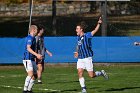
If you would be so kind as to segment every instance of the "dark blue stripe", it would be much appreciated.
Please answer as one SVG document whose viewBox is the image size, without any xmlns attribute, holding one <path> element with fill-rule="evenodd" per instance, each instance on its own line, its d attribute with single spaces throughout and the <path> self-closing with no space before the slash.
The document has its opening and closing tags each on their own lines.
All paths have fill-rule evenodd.
<svg viewBox="0 0 140 93">
<path fill-rule="evenodd" d="M 84 57 L 85 58 L 88 56 L 86 46 L 86 37 L 84 36 L 83 44 L 82 45 L 83 49 L 84 53 L 83 51 Z"/>
<path fill-rule="evenodd" d="M 84 36 L 80 37 L 78 37 L 78 44 L 80 40 L 82 44 L 77 46 L 80 48 L 78 50 L 79 56 L 77 57 L 82 58 L 92 57 L 93 56 L 93 52 L 91 46 L 90 47 L 91 42 L 91 38 L 88 38 L 86 35 L 86 33 Z M 80 39 L 83 38 L 82 40 Z"/>
<path fill-rule="evenodd" d="M 89 56 L 92 56 L 92 51 L 90 46 L 91 40 L 92 39 L 88 38 L 88 46 L 87 47 L 89 52 Z"/>
<path fill-rule="evenodd" d="M 90 56 L 89 52 L 90 52 L 88 48 L 88 39 L 85 34 L 85 44 L 87 56 L 85 57 L 89 57 Z"/>
</svg>

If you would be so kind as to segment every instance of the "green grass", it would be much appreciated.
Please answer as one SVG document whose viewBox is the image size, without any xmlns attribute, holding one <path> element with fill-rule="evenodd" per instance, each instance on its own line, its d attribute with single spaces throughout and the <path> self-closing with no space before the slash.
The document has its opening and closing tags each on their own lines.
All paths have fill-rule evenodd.
<svg viewBox="0 0 140 93">
<path fill-rule="evenodd" d="M 140 89 L 140 66 L 139 64 L 133 65 L 120 64 L 122 65 L 115 64 L 117 65 L 111 65 L 107 66 L 103 65 L 95 65 L 94 69 L 99 70 L 104 69 L 108 72 L 109 78 L 110 76 L 109 80 L 106 80 L 102 77 L 97 77 L 93 79 L 88 77 L 86 70 L 84 74 L 86 82 L 87 88 L 88 93 L 139 93 Z M 78 79 L 77 74 L 76 66 L 74 65 L 70 65 L 64 66 L 60 65 L 50 66 L 50 65 L 45 67 L 45 70 L 43 74 L 43 84 L 35 84 L 33 88 L 34 93 L 80 93 L 81 90 Z M 25 76 L 26 78 L 26 73 L 23 66 L 0 66 L 0 93 L 22 93 L 22 89 L 24 84 Z M 47 90 L 42 90 L 44 89 L 49 89 Z"/>
</svg>

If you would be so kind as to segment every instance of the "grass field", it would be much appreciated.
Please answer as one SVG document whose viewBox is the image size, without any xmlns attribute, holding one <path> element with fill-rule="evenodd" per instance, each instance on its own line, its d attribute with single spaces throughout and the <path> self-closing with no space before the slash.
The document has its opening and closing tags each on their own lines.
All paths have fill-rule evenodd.
<svg viewBox="0 0 140 93">
<path fill-rule="evenodd" d="M 97 70 L 105 69 L 108 73 L 110 78 L 109 80 L 106 80 L 102 77 L 95 78 L 93 79 L 88 77 L 86 72 L 85 74 L 84 74 L 86 82 L 87 88 L 88 93 L 139 93 L 140 89 L 140 64 L 111 64 L 109 65 L 95 65 L 94 69 L 95 68 Z M 81 90 L 78 79 L 77 74 L 76 66 L 74 65 L 62 65 L 56 64 L 58 65 L 47 65 L 45 66 L 45 70 L 43 74 L 43 84 L 35 84 L 33 88 L 34 93 L 80 93 Z M 23 66 L 2 66 L 1 64 L 0 69 L 0 93 L 22 93 L 22 90 L 24 82 L 26 75 L 26 73 Z"/>
</svg>

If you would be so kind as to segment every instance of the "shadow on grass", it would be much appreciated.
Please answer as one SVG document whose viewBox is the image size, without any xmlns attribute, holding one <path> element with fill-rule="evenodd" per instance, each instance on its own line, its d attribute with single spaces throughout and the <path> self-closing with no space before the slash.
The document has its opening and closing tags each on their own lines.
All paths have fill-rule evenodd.
<svg viewBox="0 0 140 93">
<path fill-rule="evenodd" d="M 132 89 L 136 89 L 140 88 L 140 87 L 125 87 L 123 88 L 111 88 L 103 91 L 113 92 L 111 91 L 122 91 Z"/>
<path fill-rule="evenodd" d="M 77 81 L 66 81 L 62 80 L 64 81 L 57 81 L 52 83 L 48 83 L 48 84 L 52 84 L 61 83 L 69 83 L 78 82 L 80 81 L 75 80 Z"/>
<path fill-rule="evenodd" d="M 71 93 L 73 91 L 81 91 L 77 89 L 68 89 L 66 90 L 62 90 L 61 93 L 70 92 Z"/>
<path fill-rule="evenodd" d="M 60 81 L 51 82 L 53 83 L 47 83 L 50 84 L 63 83 L 76 83 L 74 82 L 79 83 L 79 81 L 77 80 L 73 81 L 63 80 L 58 80 Z M 89 82 L 93 80 L 91 80 L 86 80 L 86 82 Z"/>
<path fill-rule="evenodd" d="M 36 93 L 62 93 L 69 92 L 70 93 L 76 91 L 74 92 L 79 91 L 81 90 L 75 89 L 66 89 L 68 90 L 57 91 L 53 91 L 41 92 L 33 92 Z"/>
</svg>

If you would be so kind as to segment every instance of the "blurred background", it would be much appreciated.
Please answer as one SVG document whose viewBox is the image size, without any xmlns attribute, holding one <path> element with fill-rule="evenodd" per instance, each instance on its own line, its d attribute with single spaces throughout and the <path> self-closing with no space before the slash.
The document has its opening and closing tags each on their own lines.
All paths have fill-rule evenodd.
<svg viewBox="0 0 140 93">
<path fill-rule="evenodd" d="M 24 39 L 28 34 L 29 23 L 37 25 L 40 24 L 44 25 L 45 29 L 45 47 L 53 53 L 53 57 L 46 57 L 45 62 L 63 63 L 68 62 L 75 62 L 78 60 L 73 57 L 73 52 L 75 51 L 76 41 L 76 34 L 75 30 L 76 24 L 81 21 L 85 21 L 88 26 L 86 30 L 87 32 L 92 31 L 95 27 L 99 18 L 102 17 L 103 23 L 99 30 L 95 35 L 95 36 L 92 40 L 93 45 L 92 47 L 95 55 L 94 58 L 94 62 L 140 62 L 140 47 L 134 45 L 134 42 L 140 42 L 140 6 L 139 8 L 140 3 L 139 0 L 121 0 L 123 1 L 117 0 L 113 1 L 109 0 L 100 1 L 94 0 L 95 1 L 89 0 L 78 0 L 80 1 L 70 0 L 16 0 L 0 0 L 0 52 L 1 50 L 0 57 L 0 64 L 11 63 L 22 63 L 22 59 L 24 50 Z"/>
<path fill-rule="evenodd" d="M 140 34 L 140 6 L 139 8 L 140 3 L 139 0 L 123 1 L 107 1 L 106 10 L 102 10 L 102 6 L 104 3 L 94 0 L 96 1 L 85 1 L 65 0 L 53 0 L 55 1 L 49 0 L 33 0 L 32 16 L 32 24 L 42 24 L 44 25 L 46 29 L 45 36 L 76 36 L 75 31 L 75 27 L 77 23 L 81 21 L 85 21 L 87 23 L 88 27 L 85 31 L 90 31 L 95 27 L 99 17 L 102 16 L 103 12 L 106 11 L 106 20 L 105 18 L 106 23 L 105 25 L 106 29 L 105 32 L 100 31 L 95 35 L 98 36 L 139 36 Z M 0 37 L 23 37 L 27 36 L 28 30 L 30 10 L 30 4 L 29 4 L 32 0 L 0 0 Z"/>
<path fill-rule="evenodd" d="M 50 58 L 46 53 L 45 61 L 46 65 L 42 79 L 44 84 L 35 84 L 35 87 L 33 89 L 34 93 L 79 93 L 80 89 L 79 82 L 77 77 L 76 64 L 77 60 L 72 53 L 75 52 L 77 43 L 77 38 L 75 30 L 76 24 L 81 21 L 85 21 L 88 26 L 86 31 L 90 31 L 94 29 L 97 23 L 99 17 L 101 16 L 103 20 L 102 26 L 92 39 L 92 48 L 94 52 L 93 61 L 95 67 L 94 70 L 99 70 L 104 69 L 109 75 L 110 80 L 106 81 L 101 77 L 101 78 L 90 79 L 86 73 L 85 74 L 87 89 L 88 93 L 139 93 L 140 89 L 140 46 L 133 45 L 135 41 L 140 42 L 140 0 L 115 0 L 113 1 L 109 0 L 105 0 L 101 2 L 100 0 L 89 0 L 91 1 L 83 0 L 79 1 L 73 0 L 0 0 L 0 93 L 20 93 L 22 91 L 26 73 L 23 66 L 23 57 L 25 45 L 25 38 L 28 34 L 29 23 L 34 24 L 41 24 L 45 26 L 45 47 L 54 55 Z"/>
</svg>

